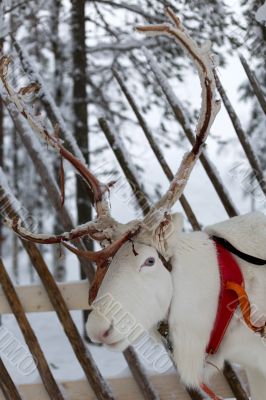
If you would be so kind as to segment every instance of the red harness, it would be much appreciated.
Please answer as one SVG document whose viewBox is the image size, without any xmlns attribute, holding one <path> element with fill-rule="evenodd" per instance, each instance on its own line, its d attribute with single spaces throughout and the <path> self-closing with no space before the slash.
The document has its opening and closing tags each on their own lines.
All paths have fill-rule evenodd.
<svg viewBox="0 0 266 400">
<path fill-rule="evenodd" d="M 224 337 L 229 324 L 238 306 L 240 306 L 243 318 L 248 327 L 256 333 L 258 333 L 265 337 L 266 331 L 266 323 L 261 326 L 255 326 L 251 321 L 251 308 L 248 296 L 245 290 L 243 275 L 239 266 L 232 254 L 216 240 L 213 238 L 216 248 L 220 274 L 220 280 L 221 284 L 219 300 L 216 318 L 209 342 L 206 351 L 207 354 L 215 354 L 218 350 L 221 343 Z M 213 400 L 221 400 L 221 398 L 217 396 L 203 383 L 200 388 Z"/>
<path fill-rule="evenodd" d="M 239 304 L 237 292 L 228 289 L 227 284 L 232 282 L 242 287 L 244 286 L 244 281 L 242 273 L 236 261 L 233 257 L 231 253 L 220 244 L 214 240 L 216 246 L 218 262 L 220 274 L 220 279 L 221 285 L 217 313 L 216 318 L 209 342 L 206 351 L 209 354 L 215 354 L 218 350 L 230 322 Z M 215 395 L 208 386 L 202 383 L 201 388 L 212 400 L 220 400 L 221 398 Z"/>
<path fill-rule="evenodd" d="M 217 313 L 216 318 L 209 342 L 206 351 L 209 354 L 213 354 L 217 352 L 231 320 L 239 304 L 238 294 L 234 290 L 229 290 L 227 286 L 228 282 L 232 282 L 240 286 L 244 287 L 244 279 L 239 266 L 231 253 L 219 244 L 218 242 L 214 241 L 217 249 L 217 255 L 220 273 L 221 286 Z"/>
</svg>

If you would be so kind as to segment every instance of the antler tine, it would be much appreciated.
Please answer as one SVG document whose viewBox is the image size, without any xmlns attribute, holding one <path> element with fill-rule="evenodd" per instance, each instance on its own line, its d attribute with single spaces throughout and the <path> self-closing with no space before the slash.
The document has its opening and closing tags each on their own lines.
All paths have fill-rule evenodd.
<svg viewBox="0 0 266 400">
<path fill-rule="evenodd" d="M 216 116 L 220 109 L 220 101 L 215 101 L 215 81 L 213 73 L 213 69 L 212 60 L 210 54 L 210 46 L 201 48 L 194 41 L 186 32 L 181 22 L 170 8 L 166 8 L 166 14 L 172 24 L 167 23 L 158 25 L 153 25 L 141 26 L 136 29 L 142 33 L 165 35 L 175 39 L 186 52 L 196 66 L 200 80 L 202 90 L 201 97 L 201 105 L 198 123 L 197 122 L 195 142 L 190 152 L 185 155 L 169 188 L 162 198 L 153 208 L 143 221 L 147 224 L 148 221 L 162 220 L 182 194 L 192 170 L 196 162 L 203 150 L 204 144 L 209 133 L 212 124 Z"/>
<path fill-rule="evenodd" d="M 91 251 L 87 251 L 81 250 L 73 246 L 68 243 L 62 242 L 63 245 L 69 250 L 77 255 L 86 259 L 89 261 L 93 261 L 97 262 L 99 267 L 100 267 L 107 261 L 113 257 L 123 244 L 131 239 L 140 232 L 140 226 L 136 226 L 135 228 L 126 232 L 120 237 L 110 244 L 101 250 L 95 252 Z"/>
<path fill-rule="evenodd" d="M 22 116 L 26 119 L 33 130 L 35 132 L 39 135 L 66 160 L 71 164 L 82 177 L 89 186 L 93 193 L 94 197 L 96 211 L 98 217 L 108 215 L 109 213 L 109 209 L 108 204 L 104 197 L 105 192 L 108 191 L 108 186 L 102 185 L 99 181 L 89 170 L 85 164 L 64 147 L 58 136 L 57 131 L 54 137 L 48 131 L 37 119 L 32 113 L 24 102 L 21 95 L 17 93 L 10 84 L 8 80 L 8 67 L 11 61 L 11 57 L 3 56 L 0 61 L 0 77 L 9 96 L 10 101 L 14 104 Z"/>
<path fill-rule="evenodd" d="M 33 242 L 43 244 L 53 244 L 60 243 L 77 255 L 90 261 L 94 261 L 101 264 L 113 256 L 125 242 L 133 238 L 140 230 L 141 224 L 137 223 L 125 232 L 117 239 L 100 251 L 87 251 L 81 250 L 66 243 L 80 238 L 88 234 L 91 238 L 101 242 L 107 240 L 111 240 L 112 238 L 108 238 L 108 232 L 104 231 L 99 231 L 97 228 L 97 223 L 90 222 L 75 228 L 70 232 L 59 235 L 54 235 L 34 234 L 21 226 L 21 219 L 16 219 L 12 220 L 5 217 L 4 223 L 23 239 Z"/>
<path fill-rule="evenodd" d="M 92 222 L 91 221 L 85 224 L 79 226 L 73 229 L 69 232 L 66 232 L 59 235 L 35 234 L 26 229 L 27 228 L 22 227 L 20 219 L 16 219 L 12 220 L 5 217 L 4 224 L 10 228 L 23 239 L 37 243 L 44 244 L 54 244 L 59 243 L 66 242 L 78 239 L 86 235 L 95 240 L 100 241 L 107 240 L 108 236 L 107 232 L 99 231 L 96 226 L 96 223 Z"/>
<path fill-rule="evenodd" d="M 91 305 L 97 295 L 98 291 L 108 269 L 111 260 L 124 243 L 130 240 L 140 232 L 141 226 L 138 224 L 133 228 L 125 233 L 112 243 L 103 249 L 97 252 L 87 251 L 80 250 L 73 246 L 67 243 L 62 242 L 66 248 L 75 254 L 86 259 L 87 260 L 96 262 L 97 267 L 94 279 L 90 286 L 89 295 L 89 304 Z"/>
</svg>

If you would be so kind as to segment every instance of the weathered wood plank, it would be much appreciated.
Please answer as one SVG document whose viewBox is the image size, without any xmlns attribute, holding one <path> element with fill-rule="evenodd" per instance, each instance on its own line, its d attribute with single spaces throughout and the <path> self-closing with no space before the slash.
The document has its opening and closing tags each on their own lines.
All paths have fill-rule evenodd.
<svg viewBox="0 0 266 400">
<path fill-rule="evenodd" d="M 53 311 L 54 309 L 50 301 L 45 288 L 41 285 L 27 285 L 23 286 L 15 286 L 16 292 L 21 302 L 26 313 Z M 70 282 L 61 284 L 57 284 L 69 310 L 80 310 L 89 308 L 88 301 L 88 283 L 87 279 L 82 281 Z M 3 292 L 2 288 L 0 288 L 0 314 L 7 314 L 12 312 L 4 293 Z"/>
<path fill-rule="evenodd" d="M 151 382 L 158 391 L 162 400 L 189 400 L 190 398 L 178 381 L 175 374 L 170 374 L 166 375 L 155 375 L 150 377 Z M 112 379 L 107 380 L 113 389 L 113 392 L 117 400 L 142 400 L 143 398 L 137 384 L 132 377 L 124 377 L 126 378 Z M 62 382 L 61 384 L 68 400 L 96 400 L 96 396 L 94 394 L 87 381 L 83 380 L 79 380 L 77 381 Z M 19 389 L 24 398 L 28 400 L 50 400 L 45 391 L 43 385 L 38 384 L 19 385 Z M 233 397 L 232 393 L 229 388 L 222 375 L 217 375 L 214 379 L 214 385 L 211 386 L 218 394 L 224 397 Z M 1 393 L 0 395 L 0 400 L 5 400 Z"/>
<path fill-rule="evenodd" d="M 47 395 L 51 398 L 55 400 L 64 400 L 64 396 L 61 391 L 57 383 L 54 378 L 47 361 L 41 348 L 37 338 L 26 316 L 22 305 L 17 295 L 11 280 L 9 276 L 6 271 L 5 266 L 0 258 L 0 280 L 2 288 L 8 301 L 22 333 L 26 343 L 32 355 L 36 361 L 36 366 L 39 372 L 41 378 L 45 387 Z"/>
<path fill-rule="evenodd" d="M 5 400 L 22 400 L 22 399 L 18 391 L 16 386 L 12 380 L 1 358 L 0 361 L 0 386 L 1 390 L 0 393 L 4 396 Z"/>
</svg>

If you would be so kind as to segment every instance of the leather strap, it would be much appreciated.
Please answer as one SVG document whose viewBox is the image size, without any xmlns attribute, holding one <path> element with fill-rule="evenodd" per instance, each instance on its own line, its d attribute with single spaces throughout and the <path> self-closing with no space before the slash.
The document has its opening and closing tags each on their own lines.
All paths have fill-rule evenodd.
<svg viewBox="0 0 266 400">
<path fill-rule="evenodd" d="M 231 243 L 224 239 L 216 236 L 212 236 L 212 238 L 215 242 L 220 244 L 222 247 L 226 249 L 232 253 L 236 255 L 240 258 L 252 264 L 257 265 L 266 265 L 266 260 L 261 259 L 242 252 L 233 246 Z"/>
</svg>

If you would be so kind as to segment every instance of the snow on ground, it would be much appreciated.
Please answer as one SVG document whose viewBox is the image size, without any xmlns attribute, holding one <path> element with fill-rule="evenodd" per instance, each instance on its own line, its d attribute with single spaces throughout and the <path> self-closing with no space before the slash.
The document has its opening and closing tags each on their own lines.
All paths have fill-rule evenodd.
<svg viewBox="0 0 266 400">
<path fill-rule="evenodd" d="M 84 374 L 66 337 L 55 313 L 48 312 L 43 314 L 34 313 L 29 316 L 29 321 L 35 332 L 38 338 L 43 351 L 49 363 L 52 372 L 57 380 L 61 381 L 68 380 L 77 380 L 83 378 Z M 89 349 L 95 359 L 100 370 L 104 376 L 112 377 L 124 375 L 129 375 L 126 363 L 122 354 L 108 351 L 104 347 L 89 346 Z M 13 367 L 4 356 L 3 358 L 6 366 L 16 383 L 33 383 L 40 382 L 39 374 L 36 370 L 27 376 L 23 375 L 18 367 Z M 13 316 L 9 315 L 2 317 L 2 322 L 5 328 L 9 330 L 19 342 L 24 343 L 22 335 Z M 77 311 L 71 313 L 76 324 L 81 330 L 81 313 Z"/>
</svg>

